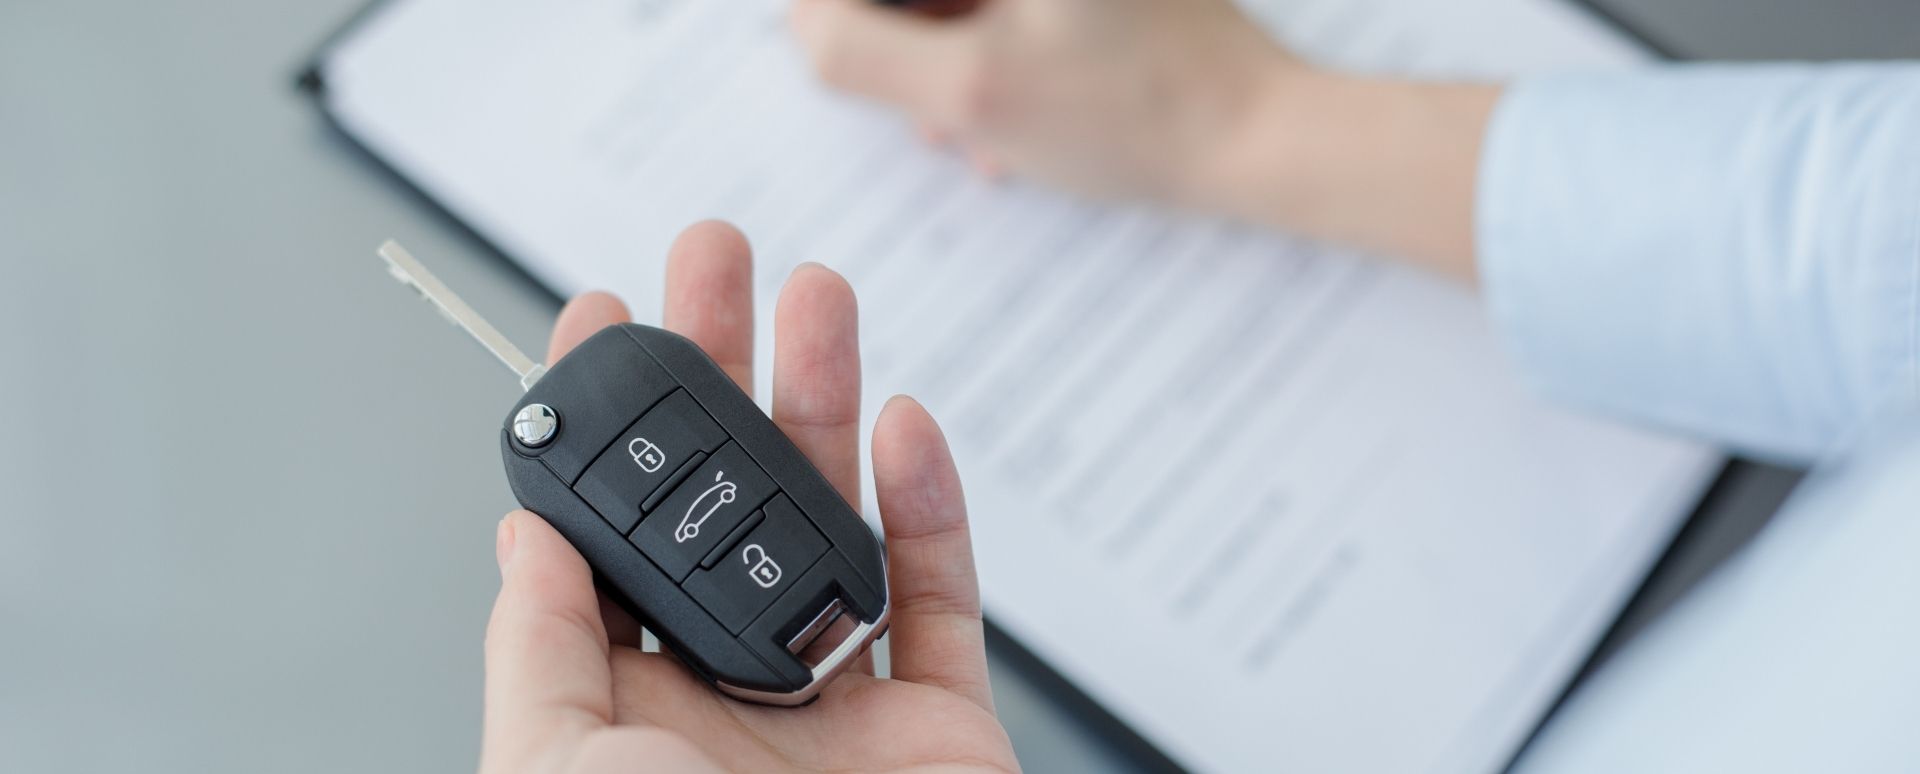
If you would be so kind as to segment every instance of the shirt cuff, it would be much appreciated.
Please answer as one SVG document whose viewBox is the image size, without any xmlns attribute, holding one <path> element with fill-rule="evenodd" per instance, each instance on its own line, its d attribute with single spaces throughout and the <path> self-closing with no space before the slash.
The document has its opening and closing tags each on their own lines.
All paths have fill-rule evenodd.
<svg viewBox="0 0 1920 774">
<path fill-rule="evenodd" d="M 1841 445 L 1877 413 L 1920 403 L 1920 140 L 1920 66 L 1892 65 L 1685 67 L 1640 72 L 1551 75 L 1513 84 L 1490 122 L 1481 163 L 1476 226 L 1482 284 L 1493 318 L 1530 381 L 1562 401 L 1708 438 L 1762 456 L 1805 461 Z"/>
</svg>

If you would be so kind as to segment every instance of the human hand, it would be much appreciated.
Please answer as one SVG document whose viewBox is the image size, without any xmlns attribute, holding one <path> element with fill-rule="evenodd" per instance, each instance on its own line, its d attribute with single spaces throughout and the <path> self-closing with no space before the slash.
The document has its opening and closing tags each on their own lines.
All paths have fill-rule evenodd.
<svg viewBox="0 0 1920 774">
<path fill-rule="evenodd" d="M 831 683 L 811 706 L 791 710 L 743 704 L 720 695 L 671 655 L 639 650 L 640 627 L 626 612 L 598 597 L 585 559 L 547 523 L 528 511 L 515 511 L 500 523 L 496 548 L 503 579 L 486 637 L 486 708 L 480 769 L 483 773 L 836 769 L 859 770 L 941 767 L 1015 770 L 1019 767 L 994 711 L 987 675 L 978 595 L 961 486 L 942 434 L 929 415 L 909 398 L 895 398 L 882 410 L 873 434 L 874 474 L 886 541 L 891 602 L 892 679 L 875 678 L 869 657 Z M 809 263 L 792 273 L 776 309 L 773 419 L 851 504 L 861 502 L 858 433 L 860 375 L 855 301 L 848 283 L 828 269 Z M 726 224 L 704 222 L 681 234 L 668 258 L 664 325 L 699 344 L 746 390 L 752 386 L 753 315 L 751 254 L 743 236 Z M 548 353 L 551 362 L 603 327 L 630 319 L 620 300 L 595 292 L 572 300 L 559 316 Z"/>
<path fill-rule="evenodd" d="M 792 13 L 794 28 L 822 77 L 833 86 L 900 107 L 934 134 L 961 144 L 983 168 L 1005 170 L 1089 194 L 1186 201 L 1216 161 L 1218 151 L 1245 120 L 1267 81 L 1302 67 L 1227 0 L 989 0 L 963 16 L 938 19 L 877 6 L 869 0 L 797 0 Z"/>
<path fill-rule="evenodd" d="M 1309 67 L 1273 42 L 1229 0 L 988 0 L 964 15 L 935 17 L 875 6 L 868 0 L 794 0 L 793 23 L 817 70 L 829 84 L 900 107 L 930 131 L 960 144 L 989 173 L 1002 169 L 1086 194 L 1147 200 L 1278 227 L 1300 234 L 1403 258 L 1461 279 L 1474 278 L 1473 203 L 1482 138 L 1500 89 L 1490 85 L 1435 83 L 1347 75 Z"/>
</svg>

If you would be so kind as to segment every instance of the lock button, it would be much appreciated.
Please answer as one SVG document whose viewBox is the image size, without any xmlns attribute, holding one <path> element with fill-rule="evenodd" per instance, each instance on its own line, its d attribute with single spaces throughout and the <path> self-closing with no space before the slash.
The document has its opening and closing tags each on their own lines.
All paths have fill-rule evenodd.
<svg viewBox="0 0 1920 774">
<path fill-rule="evenodd" d="M 783 494 L 765 505 L 763 521 L 744 536 L 710 569 L 697 569 L 685 580 L 684 589 L 733 634 L 738 635 L 827 552 L 829 545 L 808 520 Z"/>
<path fill-rule="evenodd" d="M 612 525 L 623 534 L 630 533 L 643 516 L 642 504 L 681 470 L 718 449 L 729 440 L 727 435 L 685 390 L 675 390 L 635 421 L 596 459 L 573 488 Z"/>
</svg>

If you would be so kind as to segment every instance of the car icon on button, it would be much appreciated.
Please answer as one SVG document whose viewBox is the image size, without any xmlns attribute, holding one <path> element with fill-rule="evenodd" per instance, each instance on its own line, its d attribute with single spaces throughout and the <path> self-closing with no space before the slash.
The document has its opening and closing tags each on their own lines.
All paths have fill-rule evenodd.
<svg viewBox="0 0 1920 774">
<path fill-rule="evenodd" d="M 675 530 L 674 535 L 676 543 L 684 543 L 698 535 L 701 527 L 718 509 L 736 500 L 738 487 L 734 482 L 721 480 L 725 471 L 718 471 L 715 477 L 715 482 L 690 504 Z"/>
</svg>

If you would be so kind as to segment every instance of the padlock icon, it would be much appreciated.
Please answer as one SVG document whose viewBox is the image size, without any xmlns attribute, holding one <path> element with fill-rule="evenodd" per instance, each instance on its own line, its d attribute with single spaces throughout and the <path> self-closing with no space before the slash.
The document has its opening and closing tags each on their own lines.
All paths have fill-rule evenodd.
<svg viewBox="0 0 1920 774">
<path fill-rule="evenodd" d="M 651 473 L 659 471 L 664 464 L 665 460 L 664 452 L 657 446 L 644 437 L 636 437 L 629 444 L 628 451 L 636 463 L 644 472 Z"/>
<path fill-rule="evenodd" d="M 780 581 L 782 571 L 780 567 L 759 544 L 750 544 L 743 550 L 743 561 L 749 565 L 749 574 L 756 583 L 764 588 L 771 588 Z M 759 558 L 755 559 L 756 553 Z"/>
</svg>

